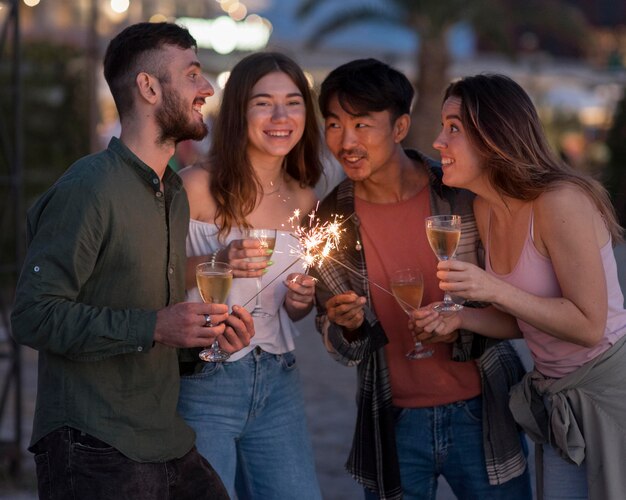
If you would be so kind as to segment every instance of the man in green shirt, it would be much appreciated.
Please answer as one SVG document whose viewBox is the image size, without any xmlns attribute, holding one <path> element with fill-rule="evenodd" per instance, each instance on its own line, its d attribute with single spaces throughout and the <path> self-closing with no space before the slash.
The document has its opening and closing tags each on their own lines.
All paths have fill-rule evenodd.
<svg viewBox="0 0 626 500">
<path fill-rule="evenodd" d="M 227 498 L 226 490 L 210 465 L 194 450 L 194 433 L 176 413 L 179 380 L 176 347 L 206 347 L 219 335 L 222 347 L 232 353 L 247 345 L 254 332 L 251 316 L 237 305 L 229 316 L 226 304 L 184 303 L 185 245 L 189 216 L 188 202 L 179 177 L 166 166 L 179 140 L 203 138 L 208 133 L 199 110 L 214 90 L 201 73 L 194 39 L 184 28 L 168 23 L 140 23 L 126 28 L 110 42 L 104 61 L 104 72 L 121 118 L 121 136 L 112 140 L 105 151 L 80 159 L 41 197 L 28 214 L 29 249 L 17 289 L 12 318 L 13 334 L 17 341 L 39 350 L 38 394 L 30 450 L 35 453 L 40 498 L 79 498 L 178 499 Z"/>
</svg>

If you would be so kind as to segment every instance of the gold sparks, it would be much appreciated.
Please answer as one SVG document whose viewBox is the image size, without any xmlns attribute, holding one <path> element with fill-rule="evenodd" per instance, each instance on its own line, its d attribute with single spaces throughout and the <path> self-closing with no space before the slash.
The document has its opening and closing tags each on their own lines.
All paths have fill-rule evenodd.
<svg viewBox="0 0 626 500">
<path fill-rule="evenodd" d="M 342 227 L 343 222 L 345 222 L 341 216 L 335 216 L 333 220 L 321 223 L 314 210 L 307 216 L 309 220 L 308 225 L 300 225 L 300 210 L 295 210 L 289 221 L 293 229 L 293 234 L 299 243 L 299 248 L 292 248 L 292 252 L 300 257 L 303 261 L 305 270 L 316 265 L 319 267 L 331 251 L 338 248 L 341 237 L 341 233 L 345 231 Z"/>
</svg>

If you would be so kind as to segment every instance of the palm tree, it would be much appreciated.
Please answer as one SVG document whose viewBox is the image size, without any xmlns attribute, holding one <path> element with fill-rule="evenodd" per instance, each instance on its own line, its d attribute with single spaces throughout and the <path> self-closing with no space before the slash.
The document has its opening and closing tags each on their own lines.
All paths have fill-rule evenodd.
<svg viewBox="0 0 626 500">
<path fill-rule="evenodd" d="M 327 35 L 361 22 L 372 21 L 408 28 L 418 34 L 420 42 L 415 58 L 417 99 L 412 111 L 412 127 L 407 143 L 426 152 L 432 151 L 431 144 L 439 127 L 440 119 L 441 95 L 449 80 L 448 71 L 451 59 L 446 42 L 450 30 L 460 22 L 470 23 L 481 41 L 491 49 L 513 55 L 518 47 L 520 36 L 525 33 L 536 33 L 538 40 L 557 40 L 563 46 L 581 50 L 584 43 L 588 44 L 587 25 L 580 11 L 563 0 L 466 0 L 390 0 L 377 2 L 358 0 L 352 4 L 344 2 L 334 10 L 333 14 L 320 22 L 308 43 L 311 47 L 319 44 Z M 302 20 L 309 17 L 323 4 L 328 4 L 330 0 L 301 0 L 297 13 Z"/>
</svg>

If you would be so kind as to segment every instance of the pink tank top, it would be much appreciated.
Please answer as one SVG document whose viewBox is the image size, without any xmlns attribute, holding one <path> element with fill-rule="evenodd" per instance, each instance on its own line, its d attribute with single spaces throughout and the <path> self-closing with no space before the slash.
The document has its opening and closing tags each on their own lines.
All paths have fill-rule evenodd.
<svg viewBox="0 0 626 500">
<path fill-rule="evenodd" d="M 623 307 L 623 295 L 619 285 L 617 268 L 611 242 L 610 241 L 600 250 L 606 277 L 608 296 L 608 313 L 605 334 L 602 340 L 595 346 L 588 348 L 555 338 L 518 319 L 518 324 L 533 356 L 536 369 L 544 375 L 553 378 L 560 378 L 574 371 L 609 348 L 626 333 L 626 312 Z M 531 212 L 529 230 L 520 257 L 513 270 L 507 274 L 499 274 L 493 271 L 490 264 L 490 241 L 486 245 L 486 271 L 491 274 L 525 291 L 541 297 L 562 297 L 561 290 L 550 259 L 539 252 L 534 245 L 532 238 L 533 224 L 533 213 Z"/>
</svg>

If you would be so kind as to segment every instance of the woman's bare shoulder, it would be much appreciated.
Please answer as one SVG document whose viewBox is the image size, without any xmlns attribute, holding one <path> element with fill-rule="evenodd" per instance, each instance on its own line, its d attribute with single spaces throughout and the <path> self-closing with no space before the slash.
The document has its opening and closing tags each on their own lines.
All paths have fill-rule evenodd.
<svg viewBox="0 0 626 500">
<path fill-rule="evenodd" d="M 209 222 L 213 220 L 213 216 L 215 205 L 209 190 L 210 174 L 206 166 L 197 164 L 183 169 L 178 173 L 182 179 L 189 202 L 191 218 L 198 220 Z"/>
<path fill-rule="evenodd" d="M 195 164 L 184 168 L 178 172 L 186 188 L 189 185 L 193 187 L 196 184 L 200 182 L 208 182 L 210 178 L 210 175 L 206 164 Z"/>
<path fill-rule="evenodd" d="M 595 209 L 593 202 L 588 194 L 580 187 L 571 183 L 562 183 L 557 186 L 540 194 L 534 202 L 535 211 L 540 214 L 557 215 L 563 212 L 579 213 L 584 212 L 593 212 Z"/>
<path fill-rule="evenodd" d="M 609 234 L 600 211 L 591 198 L 581 187 L 570 183 L 564 183 L 553 189 L 543 193 L 534 201 L 534 208 L 535 220 L 541 231 L 541 238 L 546 241 L 557 240 L 568 241 L 568 237 L 578 240 L 593 235 L 601 246 L 609 239 Z"/>
</svg>

